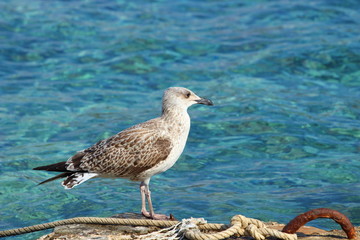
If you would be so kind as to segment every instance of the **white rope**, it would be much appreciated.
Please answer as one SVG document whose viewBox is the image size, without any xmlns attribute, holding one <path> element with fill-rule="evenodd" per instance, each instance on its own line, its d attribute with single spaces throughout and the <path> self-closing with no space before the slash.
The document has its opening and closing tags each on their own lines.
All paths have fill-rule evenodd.
<svg viewBox="0 0 360 240">
<path fill-rule="evenodd" d="M 200 230 L 198 229 L 198 225 L 207 223 L 207 221 L 203 218 L 190 218 L 188 219 L 184 219 L 180 222 L 173 226 L 157 231 L 144 235 L 139 236 L 136 240 L 181 240 L 184 238 L 185 232 L 190 231 L 188 230 L 194 231 L 198 231 L 200 234 Z"/>
</svg>

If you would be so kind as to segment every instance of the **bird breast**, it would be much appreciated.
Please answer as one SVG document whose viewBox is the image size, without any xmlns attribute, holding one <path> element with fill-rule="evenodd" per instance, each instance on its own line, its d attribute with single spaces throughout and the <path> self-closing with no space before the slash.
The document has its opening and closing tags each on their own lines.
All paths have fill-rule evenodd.
<svg viewBox="0 0 360 240">
<path fill-rule="evenodd" d="M 174 121 L 167 130 L 169 135 L 173 138 L 173 148 L 167 158 L 163 161 L 158 163 L 158 164 L 142 173 L 142 175 L 137 177 L 145 179 L 165 171 L 172 167 L 178 159 L 182 153 L 185 147 L 188 136 L 190 129 L 190 118 L 188 114 L 179 118 L 183 121 Z"/>
</svg>

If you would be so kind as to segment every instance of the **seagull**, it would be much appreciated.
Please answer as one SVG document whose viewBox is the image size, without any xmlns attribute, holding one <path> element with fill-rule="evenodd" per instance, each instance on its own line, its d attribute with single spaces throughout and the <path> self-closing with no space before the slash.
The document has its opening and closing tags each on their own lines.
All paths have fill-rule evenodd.
<svg viewBox="0 0 360 240">
<path fill-rule="evenodd" d="M 182 87 L 170 87 L 164 91 L 162 102 L 162 112 L 161 116 L 133 126 L 126 129 L 106 139 L 100 141 L 88 148 L 80 151 L 65 161 L 49 165 L 36 167 L 32 170 L 40 170 L 62 172 L 56 176 L 39 183 L 39 185 L 58 179 L 65 178 L 62 183 L 65 189 L 70 189 L 92 178 L 98 177 L 115 178 L 122 178 L 140 182 L 140 190 L 142 203 L 141 212 L 146 218 L 164 220 L 170 218 L 162 214 L 155 214 L 151 199 L 151 193 L 149 189 L 149 184 L 151 177 L 167 170 L 173 166 L 184 150 L 190 129 L 190 119 L 187 110 L 190 106 L 196 104 L 213 105 L 212 101 L 198 96 L 190 90 Z M 149 211 L 147 211 L 146 204 L 147 200 Z"/>
</svg>

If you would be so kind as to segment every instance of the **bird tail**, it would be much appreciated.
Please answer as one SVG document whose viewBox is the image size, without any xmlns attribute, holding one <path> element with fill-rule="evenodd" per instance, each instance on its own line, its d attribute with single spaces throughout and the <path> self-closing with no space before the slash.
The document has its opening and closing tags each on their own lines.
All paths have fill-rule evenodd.
<svg viewBox="0 0 360 240">
<path fill-rule="evenodd" d="M 42 182 L 41 182 L 37 185 L 41 185 L 55 180 L 62 178 L 68 177 L 72 175 L 74 173 L 69 172 L 66 172 L 59 174 Z"/>
<path fill-rule="evenodd" d="M 65 189 L 70 189 L 86 181 L 91 178 L 98 176 L 98 174 L 96 173 L 77 172 L 76 172 L 74 173 L 69 173 L 72 175 L 67 176 L 67 177 L 62 183 Z"/>
<path fill-rule="evenodd" d="M 61 162 L 49 165 L 41 166 L 32 169 L 35 170 L 40 170 L 49 171 L 62 172 L 62 173 L 46 180 L 38 184 L 39 185 L 56 180 L 57 179 L 68 177 L 73 173 L 67 170 L 66 167 L 66 162 L 64 161 L 65 162 Z"/>
<path fill-rule="evenodd" d="M 49 165 L 41 166 L 34 168 L 32 169 L 35 170 L 43 170 L 48 171 L 65 172 L 69 172 L 66 168 L 66 161 L 62 161 L 64 162 L 61 162 Z"/>
<path fill-rule="evenodd" d="M 53 181 L 62 178 L 66 178 L 62 183 L 62 184 L 66 189 L 70 189 L 84 182 L 89 179 L 97 176 L 98 174 L 97 173 L 79 172 L 70 171 L 66 169 L 67 166 L 65 161 L 49 165 L 33 168 L 33 170 L 43 170 L 48 171 L 63 172 L 59 174 L 40 183 L 39 184 L 39 185 Z"/>
</svg>

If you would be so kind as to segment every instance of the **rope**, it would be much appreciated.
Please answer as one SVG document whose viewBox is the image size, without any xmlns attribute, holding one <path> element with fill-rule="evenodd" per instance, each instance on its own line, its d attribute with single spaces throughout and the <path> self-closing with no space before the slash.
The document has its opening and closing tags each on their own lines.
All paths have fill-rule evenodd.
<svg viewBox="0 0 360 240">
<path fill-rule="evenodd" d="M 250 236 L 257 240 L 262 240 L 270 236 L 286 240 L 297 240 L 297 235 L 284 233 L 277 230 L 267 228 L 265 224 L 257 219 L 247 218 L 241 215 L 235 215 L 231 220 L 231 225 L 219 224 L 208 224 L 204 219 L 185 219 L 180 222 L 176 221 L 162 220 L 138 219 L 105 218 L 95 217 L 80 217 L 40 224 L 22 228 L 0 231 L 0 237 L 12 236 L 27 233 L 53 228 L 57 226 L 72 224 L 100 224 L 145 226 L 168 227 L 174 236 L 167 235 L 168 238 L 162 238 L 165 239 L 180 239 L 175 236 L 180 235 L 180 238 L 186 237 L 187 239 L 196 240 L 219 240 L 228 238 L 232 236 Z M 220 231 L 215 233 L 203 233 L 199 230 Z M 158 239 L 150 237 L 139 236 L 139 239 Z M 164 228 L 157 233 L 164 232 Z"/>
<path fill-rule="evenodd" d="M 297 234 L 288 234 L 281 232 L 277 230 L 267 228 L 265 224 L 257 219 L 247 218 L 241 215 L 235 215 L 231 220 L 231 226 L 227 229 L 217 233 L 211 234 L 205 234 L 195 230 L 190 230 L 184 233 L 186 238 L 193 240 L 217 240 L 224 239 L 228 238 L 232 236 L 250 236 L 257 240 L 262 240 L 269 236 L 276 237 L 280 239 L 289 240 L 297 240 Z"/>
<path fill-rule="evenodd" d="M 161 220 L 139 219 L 131 219 L 111 218 L 89 217 L 77 217 L 74 218 L 57 221 L 41 224 L 15 229 L 0 231 L 0 237 L 3 237 L 17 235 L 34 232 L 48 229 L 53 228 L 57 226 L 72 224 L 100 224 L 107 225 L 105 224 L 118 225 L 127 225 L 146 226 L 169 227 L 179 222 L 176 221 Z"/>
</svg>

